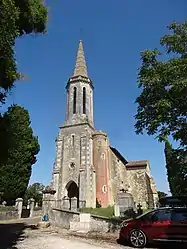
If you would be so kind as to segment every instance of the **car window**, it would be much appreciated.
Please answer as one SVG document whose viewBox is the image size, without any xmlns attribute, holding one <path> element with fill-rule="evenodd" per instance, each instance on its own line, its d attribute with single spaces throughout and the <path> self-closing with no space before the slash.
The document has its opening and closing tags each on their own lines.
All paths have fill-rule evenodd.
<svg viewBox="0 0 187 249">
<path fill-rule="evenodd" d="M 135 218 L 140 219 L 147 219 L 152 216 L 154 212 L 152 211 L 150 212 L 149 210 L 149 212 L 139 215 Z"/>
<path fill-rule="evenodd" d="M 150 211 L 152 212 L 148 212 L 143 214 L 139 216 L 137 216 L 137 219 L 146 220 L 148 221 L 152 219 L 151 218 L 155 212 L 156 211 Z"/>
<path fill-rule="evenodd" d="M 172 221 L 176 221 L 187 222 L 187 210 L 180 209 L 182 210 L 178 209 L 180 210 L 173 210 L 172 213 Z"/>
<path fill-rule="evenodd" d="M 154 213 L 152 217 L 152 222 L 159 222 L 171 220 L 171 214 L 170 210 L 160 210 L 156 212 L 155 211 L 155 215 Z"/>
</svg>

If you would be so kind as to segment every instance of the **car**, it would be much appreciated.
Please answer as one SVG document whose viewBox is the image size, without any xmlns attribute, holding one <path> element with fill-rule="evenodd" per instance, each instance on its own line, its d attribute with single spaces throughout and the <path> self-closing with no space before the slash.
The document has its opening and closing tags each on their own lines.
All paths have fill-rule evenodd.
<svg viewBox="0 0 187 249">
<path fill-rule="evenodd" d="M 125 242 L 129 242 L 131 246 L 138 248 L 144 248 L 148 243 L 157 242 L 178 242 L 187 243 L 187 208 L 175 207 L 164 207 L 162 208 L 158 208 L 131 219 L 125 220 L 122 222 L 120 231 L 119 236 L 118 243 L 122 244 Z"/>
</svg>

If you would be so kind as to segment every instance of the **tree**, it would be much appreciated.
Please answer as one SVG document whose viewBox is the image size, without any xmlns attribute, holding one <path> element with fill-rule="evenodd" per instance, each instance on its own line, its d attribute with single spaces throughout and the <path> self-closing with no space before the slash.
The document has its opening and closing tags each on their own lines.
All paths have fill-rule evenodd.
<svg viewBox="0 0 187 249">
<path fill-rule="evenodd" d="M 141 53 L 142 65 L 139 71 L 138 80 L 138 87 L 142 89 L 140 96 L 135 100 L 138 105 L 137 109 L 135 129 L 137 134 L 145 132 L 149 135 L 157 135 L 158 141 L 163 141 L 163 137 L 171 135 L 174 139 L 180 143 L 181 148 L 187 149 L 187 73 L 187 22 L 179 23 L 175 22 L 168 26 L 171 33 L 161 38 L 160 42 L 161 46 L 165 48 L 164 54 L 168 60 L 159 60 L 159 56 L 162 55 L 158 49 L 151 50 L 147 50 Z"/>
<path fill-rule="evenodd" d="M 43 184 L 39 183 L 35 183 L 31 185 L 27 188 L 24 198 L 24 202 L 27 203 L 28 203 L 28 200 L 32 198 L 40 205 L 38 206 L 42 206 L 43 192 L 41 191 L 43 191 L 45 186 Z"/>
<path fill-rule="evenodd" d="M 183 150 L 177 149 L 173 149 L 171 144 L 170 143 L 166 138 L 165 140 L 165 148 L 164 153 L 165 151 L 166 166 L 167 174 L 170 190 L 172 195 L 176 196 L 183 195 L 187 195 L 187 163 L 186 159 L 187 153 Z"/>
<path fill-rule="evenodd" d="M 160 191 L 158 191 L 158 198 L 160 199 L 166 197 L 168 195 L 164 192 Z"/>
<path fill-rule="evenodd" d="M 47 18 L 47 9 L 43 4 L 42 0 L 0 0 L 0 104 L 4 103 L 8 92 L 12 89 L 15 81 L 21 79 L 21 74 L 17 72 L 17 68 L 14 51 L 15 39 L 25 34 L 36 33 L 40 33 L 45 32 L 46 28 Z"/>
<path fill-rule="evenodd" d="M 40 148 L 38 141 L 38 138 L 34 136 L 32 131 L 30 119 L 28 111 L 18 105 L 14 105 L 9 107 L 7 113 L 6 111 L 2 117 L 4 124 L 5 129 L 2 133 L 7 135 L 4 138 L 8 148 L 7 154 L 3 161 L 0 161 L 0 190 L 3 194 L 1 198 L 9 203 L 19 197 L 23 197 L 27 188 L 31 174 L 32 169 L 32 165 L 36 162 L 36 156 L 39 152 Z M 2 145 L 3 140 L 0 144 Z"/>
</svg>

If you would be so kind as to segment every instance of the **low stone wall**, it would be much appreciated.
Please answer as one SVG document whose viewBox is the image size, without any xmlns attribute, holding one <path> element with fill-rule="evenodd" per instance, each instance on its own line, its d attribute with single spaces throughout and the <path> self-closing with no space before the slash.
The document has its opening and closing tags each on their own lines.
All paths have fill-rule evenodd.
<svg viewBox="0 0 187 249">
<path fill-rule="evenodd" d="M 53 225 L 61 227 L 66 229 L 70 229 L 70 222 L 74 222 L 79 221 L 79 217 L 80 213 L 79 212 L 66 210 L 58 209 L 54 208 L 56 209 L 51 210 L 53 211 L 49 213 L 49 217 L 50 221 Z"/>
<path fill-rule="evenodd" d="M 6 210 L 2 210 L 1 212 L 0 210 L 0 220 L 6 220 L 19 219 L 19 216 L 18 211 L 14 210 L 16 211 L 7 210 L 6 212 Z M 42 217 L 42 209 L 36 209 L 38 210 L 33 210 L 32 217 Z M 24 217 L 24 209 L 22 209 L 22 214 L 21 218 L 26 218 L 30 216 L 27 213 Z"/>
<path fill-rule="evenodd" d="M 116 218 L 109 218 L 100 216 L 92 215 L 91 214 L 91 219 L 90 230 L 94 232 L 114 232 L 119 230 L 121 222 L 121 220 Z"/>
<path fill-rule="evenodd" d="M 42 209 L 37 209 L 35 210 L 34 208 L 33 212 L 32 217 L 37 217 L 42 216 Z"/>
<path fill-rule="evenodd" d="M 16 211 L 3 211 L 1 212 L 0 213 L 0 220 L 7 220 L 18 219 L 18 212 Z"/>
<path fill-rule="evenodd" d="M 67 229 L 70 229 L 74 231 L 78 231 L 101 232 L 112 232 L 118 231 L 121 223 L 121 220 L 113 218 L 108 218 L 100 216 L 95 215 L 85 214 L 78 212 L 66 210 L 58 209 L 54 208 L 49 214 L 49 219 L 50 221 L 53 225 Z M 86 218 L 82 218 L 84 214 Z"/>
</svg>

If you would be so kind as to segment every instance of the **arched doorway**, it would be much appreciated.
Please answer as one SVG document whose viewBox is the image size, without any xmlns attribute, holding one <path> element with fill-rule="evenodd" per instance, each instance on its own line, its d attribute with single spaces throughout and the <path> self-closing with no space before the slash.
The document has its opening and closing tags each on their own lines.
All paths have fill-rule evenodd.
<svg viewBox="0 0 187 249">
<path fill-rule="evenodd" d="M 69 198 L 73 198 L 74 197 L 78 198 L 79 192 L 79 190 L 77 184 L 73 181 L 69 181 L 71 182 L 68 182 L 67 186 L 66 184 L 67 195 Z"/>
<path fill-rule="evenodd" d="M 79 209 L 79 189 L 77 185 L 74 181 L 69 181 L 71 182 L 68 182 L 66 186 L 67 196 L 69 199 L 70 204 L 70 208 L 68 209 L 72 210 L 70 209 L 75 208 L 75 204 L 77 209 L 78 207 Z M 76 200 L 76 203 L 75 202 Z"/>
</svg>

